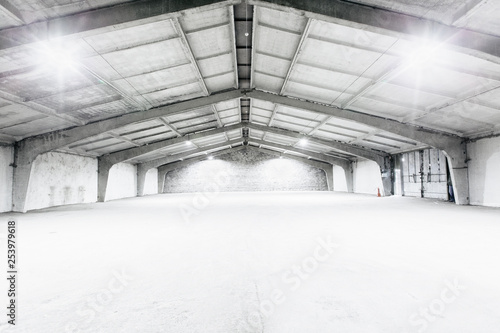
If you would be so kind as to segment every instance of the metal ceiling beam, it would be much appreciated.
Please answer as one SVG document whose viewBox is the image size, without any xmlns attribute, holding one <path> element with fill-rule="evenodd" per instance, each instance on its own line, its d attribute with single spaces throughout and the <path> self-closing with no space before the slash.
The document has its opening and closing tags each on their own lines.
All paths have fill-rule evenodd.
<svg viewBox="0 0 500 333">
<path fill-rule="evenodd" d="M 460 145 L 462 138 L 442 132 L 434 131 L 420 127 L 392 120 L 346 109 L 342 109 L 334 106 L 328 106 L 316 103 L 276 95 L 269 93 L 258 91 L 246 92 L 246 96 L 294 108 L 315 112 L 326 115 L 353 121 L 408 138 L 443 150 L 451 145 Z"/>
<path fill-rule="evenodd" d="M 240 89 L 222 93 L 173 104 L 161 107 L 154 108 L 144 111 L 129 113 L 117 117 L 91 123 L 82 126 L 54 132 L 24 139 L 18 144 L 22 150 L 24 146 L 29 159 L 33 160 L 39 154 L 63 147 L 76 142 L 105 132 L 114 130 L 124 126 L 139 122 L 150 120 L 165 116 L 177 114 L 194 110 L 216 103 L 232 100 L 242 96 Z"/>
<path fill-rule="evenodd" d="M 167 128 L 174 133 L 179 137 L 183 136 L 182 135 L 177 129 L 166 120 L 162 117 L 161 117 L 157 119 Z"/>
<path fill-rule="evenodd" d="M 25 24 L 22 17 L 21 12 L 14 6 L 9 3 L 9 1 L 4 0 L 0 0 L 0 12 L 5 14 L 7 16 L 13 20 L 19 25 L 23 25 Z"/>
<path fill-rule="evenodd" d="M 181 37 L 183 47 L 184 47 L 188 57 L 193 65 L 195 71 L 197 75 L 204 94 L 208 96 L 210 93 L 207 86 L 205 82 L 198 63 L 186 35 L 178 18 L 173 18 L 172 21 L 176 30 Z"/>
<path fill-rule="evenodd" d="M 287 87 L 288 83 L 289 80 L 294 67 L 303 48 L 304 41 L 307 39 L 309 32 L 310 27 L 312 20 L 308 19 L 301 37 L 296 50 L 293 58 L 290 64 L 288 71 L 286 75 L 285 80 L 280 91 L 280 95 L 283 95 Z"/>
<path fill-rule="evenodd" d="M 399 38 L 413 39 L 428 38 L 445 43 L 458 51 L 498 63 L 500 63 L 500 37 L 488 34 L 462 29 L 427 19 L 371 6 L 338 0 L 317 0 L 313 1 L 291 0 L 248 0 L 252 5 L 288 11 L 292 8 L 303 12 L 306 17 L 312 18 L 392 36 Z"/>
<path fill-rule="evenodd" d="M 172 145 L 189 141 L 221 134 L 227 131 L 242 128 L 242 123 L 229 126 L 187 135 L 183 137 L 179 137 L 160 141 L 141 146 L 120 151 L 102 156 L 99 159 L 99 164 L 103 163 L 111 166 L 115 164 L 129 160 L 143 155 L 148 154 Z"/>
<path fill-rule="evenodd" d="M 235 77 L 235 81 L 234 88 L 237 89 L 239 88 L 239 84 L 238 63 L 237 57 L 236 36 L 236 31 L 234 13 L 234 7 L 230 5 L 229 9 L 230 31 L 231 44 L 232 56 L 232 60 L 234 68 Z"/>
<path fill-rule="evenodd" d="M 123 142 L 124 141 L 129 143 L 137 147 L 142 145 L 134 141 L 127 138 L 123 137 L 120 135 L 111 131 L 107 133 L 108 134 L 112 137 Z M 97 149 L 92 149 L 95 150 Z"/>
<path fill-rule="evenodd" d="M 138 174 L 145 173 L 150 169 L 154 168 L 177 161 L 186 159 L 195 154 L 204 153 L 212 150 L 234 145 L 244 142 L 242 138 L 238 138 L 221 143 L 210 145 L 204 146 L 200 146 L 199 148 L 182 153 L 175 154 L 140 163 L 137 166 Z"/>
<path fill-rule="evenodd" d="M 282 150 L 286 152 L 287 151 L 298 153 L 307 156 L 316 160 L 322 161 L 333 165 L 337 165 L 346 168 L 350 165 L 350 161 L 325 155 L 321 153 L 315 152 L 305 149 L 298 148 L 291 146 L 284 145 L 267 141 L 255 139 L 249 139 L 249 143 L 253 143 L 266 146 L 271 147 Z"/>
<path fill-rule="evenodd" d="M 67 16 L 7 29 L 0 30 L 0 50 L 31 43 L 46 41 L 60 37 L 72 35 L 76 37 L 88 36 L 114 30 L 121 28 L 143 24 L 147 21 L 153 22 L 179 16 L 181 11 L 192 10 L 200 10 L 199 7 L 214 8 L 219 8 L 241 3 L 241 0 L 194 0 L 190 1 L 172 0 L 147 0 L 145 1 L 135 1 Z"/>
<path fill-rule="evenodd" d="M 468 19 L 474 15 L 481 6 L 487 2 L 487 0 L 466 0 L 462 7 L 457 10 L 454 15 L 452 19 L 452 25 L 461 27 L 462 26 L 466 24 Z"/>
<path fill-rule="evenodd" d="M 61 119 L 68 123 L 72 125 L 77 125 L 77 126 L 86 124 L 85 122 L 72 116 L 64 114 L 60 114 L 55 110 L 34 102 L 30 101 L 25 101 L 19 97 L 3 91 L 0 91 L 0 98 L 12 103 L 16 104 L 23 105 L 39 113 L 49 116 Z"/>
<path fill-rule="evenodd" d="M 292 159 L 310 164 L 316 164 L 318 168 L 331 168 L 333 164 L 319 160 L 313 160 L 303 157 L 279 152 L 274 150 L 252 146 L 248 145 L 247 148 L 251 149 L 271 155 L 275 156 L 284 157 L 288 159 Z M 266 145 L 269 146 L 271 145 Z"/>
<path fill-rule="evenodd" d="M 380 152 L 373 150 L 355 146 L 349 144 L 336 141 L 330 141 L 308 136 L 300 133 L 288 130 L 264 126 L 250 123 L 245 125 L 246 127 L 257 130 L 284 136 L 294 138 L 298 140 L 303 139 L 307 139 L 308 141 L 328 147 L 334 150 L 338 150 L 349 154 L 368 159 L 375 161 L 380 165 L 384 165 L 386 159 L 389 155 L 385 153 Z"/>
</svg>

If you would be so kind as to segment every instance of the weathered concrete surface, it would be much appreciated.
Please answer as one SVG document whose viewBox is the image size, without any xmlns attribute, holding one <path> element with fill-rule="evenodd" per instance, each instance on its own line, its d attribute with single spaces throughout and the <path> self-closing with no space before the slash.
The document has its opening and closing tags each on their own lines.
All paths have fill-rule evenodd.
<svg viewBox="0 0 500 333">
<path fill-rule="evenodd" d="M 244 149 L 237 152 L 222 155 L 213 160 L 201 161 L 192 165 L 171 171 L 166 176 L 164 192 L 173 193 L 205 192 L 215 188 L 219 191 L 285 191 L 289 190 L 298 191 L 328 191 L 327 175 L 321 170 L 304 164 L 300 162 L 284 158 L 282 159 L 271 156 L 254 149 Z"/>
<path fill-rule="evenodd" d="M 82 203 L 91 203 L 96 201 L 97 193 L 97 160 L 93 158 L 79 156 L 55 152 L 51 152 L 39 155 L 33 163 L 33 174 L 29 186 L 25 210 L 30 210 L 62 205 Z"/>
<path fill-rule="evenodd" d="M 222 143 L 198 148 L 199 149 L 190 150 L 184 153 L 175 154 L 170 156 L 152 160 L 147 162 L 138 164 L 137 166 L 138 188 L 138 196 L 144 195 L 144 189 L 146 174 L 151 168 L 156 168 L 163 165 L 187 158 L 192 155 L 202 152 L 210 151 L 211 150 L 234 145 L 242 142 L 242 138 L 237 138 L 239 139 L 230 140 Z"/>
</svg>

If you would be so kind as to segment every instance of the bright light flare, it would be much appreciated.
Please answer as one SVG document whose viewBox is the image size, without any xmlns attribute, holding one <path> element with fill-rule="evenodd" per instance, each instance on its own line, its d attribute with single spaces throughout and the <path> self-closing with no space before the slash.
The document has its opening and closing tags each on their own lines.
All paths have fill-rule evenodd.
<svg viewBox="0 0 500 333">
<path fill-rule="evenodd" d="M 77 64 L 74 58 L 71 53 L 66 50 L 56 47 L 47 46 L 42 48 L 41 53 L 42 62 L 46 64 L 61 70 L 68 69 L 74 69 Z"/>
<path fill-rule="evenodd" d="M 306 138 L 302 138 L 299 142 L 300 145 L 303 146 L 307 145 L 308 141 Z"/>
</svg>

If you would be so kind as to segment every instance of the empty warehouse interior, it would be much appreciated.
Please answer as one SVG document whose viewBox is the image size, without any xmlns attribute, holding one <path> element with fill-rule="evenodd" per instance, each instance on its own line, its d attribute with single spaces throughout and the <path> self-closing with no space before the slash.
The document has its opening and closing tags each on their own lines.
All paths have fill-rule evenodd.
<svg viewBox="0 0 500 333">
<path fill-rule="evenodd" d="M 5 278 L 0 285 L 5 309 L 0 332 L 429 332 L 498 332 L 500 325 L 500 269 L 496 263 L 500 247 L 500 2 L 492 0 L 309 0 L 137 0 L 0 0 L 0 236 Z"/>
</svg>

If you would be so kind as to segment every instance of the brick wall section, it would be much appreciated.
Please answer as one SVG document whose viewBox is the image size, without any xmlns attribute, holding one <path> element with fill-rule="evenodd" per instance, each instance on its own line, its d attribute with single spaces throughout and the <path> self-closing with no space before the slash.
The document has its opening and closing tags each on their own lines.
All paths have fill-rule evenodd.
<svg viewBox="0 0 500 333">
<path fill-rule="evenodd" d="M 164 193 L 196 192 L 213 191 L 219 190 L 224 192 L 235 191 L 328 191 L 326 175 L 323 170 L 318 169 L 301 162 L 284 158 L 282 159 L 263 153 L 248 149 L 244 149 L 233 153 L 218 156 L 212 160 L 201 161 L 172 171 L 166 174 Z"/>
</svg>

